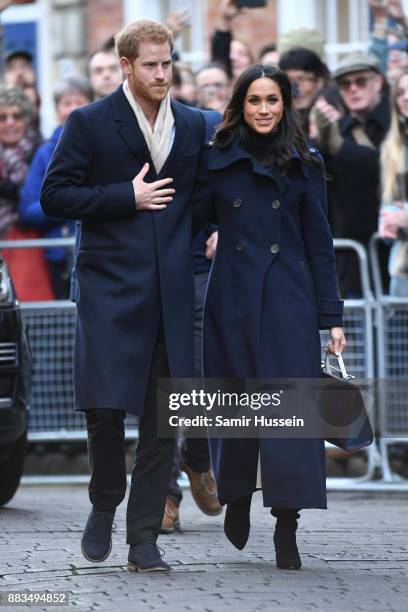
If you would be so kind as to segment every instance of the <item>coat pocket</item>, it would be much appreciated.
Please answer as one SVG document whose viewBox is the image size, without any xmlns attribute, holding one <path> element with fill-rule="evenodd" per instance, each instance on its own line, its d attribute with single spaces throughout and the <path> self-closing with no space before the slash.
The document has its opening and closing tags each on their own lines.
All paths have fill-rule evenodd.
<svg viewBox="0 0 408 612">
<path fill-rule="evenodd" d="M 77 252 L 75 258 L 75 267 L 79 268 L 84 261 L 95 261 L 110 259 L 124 252 L 122 249 L 114 246 L 86 246 L 84 247 L 80 247 Z"/>
<path fill-rule="evenodd" d="M 111 251 L 118 251 L 123 250 L 119 247 L 110 245 L 89 245 L 91 246 L 85 245 L 87 246 L 80 246 L 78 250 L 78 253 L 88 253 L 106 251 L 110 252 Z"/>
<path fill-rule="evenodd" d="M 196 148 L 198 149 L 191 151 L 187 151 L 182 154 L 181 159 L 189 159 L 191 158 L 198 157 L 200 152 L 200 148 Z"/>
</svg>

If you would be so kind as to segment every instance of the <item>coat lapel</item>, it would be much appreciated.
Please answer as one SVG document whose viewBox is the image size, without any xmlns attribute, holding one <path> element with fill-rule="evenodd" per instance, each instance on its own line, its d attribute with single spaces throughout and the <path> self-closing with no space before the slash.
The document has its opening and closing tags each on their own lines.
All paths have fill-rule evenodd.
<svg viewBox="0 0 408 612">
<path fill-rule="evenodd" d="M 172 101 L 171 105 L 175 122 L 175 138 L 170 152 L 158 176 L 163 177 L 167 176 L 184 151 L 191 134 L 191 128 L 189 122 L 182 114 L 175 104 Z"/>
<path fill-rule="evenodd" d="M 134 113 L 125 97 L 121 85 L 112 95 L 111 100 L 113 111 L 113 117 L 118 131 L 124 141 L 133 154 L 139 161 L 142 165 L 146 162 L 150 164 L 149 173 L 155 173 L 149 150 Z"/>
<path fill-rule="evenodd" d="M 290 181 L 286 175 L 282 175 L 276 166 L 266 167 L 259 162 L 251 158 L 250 154 L 242 148 L 236 140 L 234 140 L 231 146 L 226 149 L 218 149 L 214 146 L 210 155 L 209 170 L 218 170 L 229 166 L 243 159 L 248 159 L 252 164 L 253 171 L 254 173 L 268 178 L 274 180 L 280 193 L 283 194 L 289 186 Z"/>
</svg>

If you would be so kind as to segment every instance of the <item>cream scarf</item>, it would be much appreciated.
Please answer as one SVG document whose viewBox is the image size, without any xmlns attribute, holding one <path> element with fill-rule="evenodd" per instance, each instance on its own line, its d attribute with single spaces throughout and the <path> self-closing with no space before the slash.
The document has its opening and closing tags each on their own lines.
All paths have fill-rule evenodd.
<svg viewBox="0 0 408 612">
<path fill-rule="evenodd" d="M 158 175 L 169 154 L 172 130 L 174 125 L 174 118 L 170 103 L 170 98 L 169 94 L 162 100 L 155 123 L 153 130 L 140 106 L 134 98 L 131 92 L 126 78 L 123 84 L 123 91 L 135 115 L 150 152 L 153 163 Z"/>
</svg>

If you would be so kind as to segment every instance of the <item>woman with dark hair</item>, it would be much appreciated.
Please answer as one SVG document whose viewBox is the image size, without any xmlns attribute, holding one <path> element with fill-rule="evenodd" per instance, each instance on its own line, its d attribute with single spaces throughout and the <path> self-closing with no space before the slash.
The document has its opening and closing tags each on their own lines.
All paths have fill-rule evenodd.
<svg viewBox="0 0 408 612">
<path fill-rule="evenodd" d="M 319 329 L 330 329 L 329 352 L 341 352 L 345 345 L 342 323 L 343 304 L 338 295 L 334 250 L 327 217 L 325 174 L 321 159 L 316 150 L 307 146 L 292 107 L 291 84 L 286 74 L 273 66 L 256 64 L 248 68 L 237 81 L 223 119 L 204 157 L 197 191 L 196 210 L 219 227 L 218 245 L 207 289 L 204 319 L 204 373 L 206 378 L 229 379 L 258 379 L 319 378 L 321 357 Z M 296 543 L 298 511 L 302 508 L 326 508 L 324 440 L 320 439 L 258 437 L 254 439 L 210 439 L 211 453 L 220 502 L 227 505 L 224 527 L 227 537 L 239 550 L 244 547 L 248 538 L 250 525 L 249 516 L 252 493 L 261 487 L 264 504 L 277 519 L 274 540 L 278 568 L 300 569 L 301 563 Z"/>
</svg>

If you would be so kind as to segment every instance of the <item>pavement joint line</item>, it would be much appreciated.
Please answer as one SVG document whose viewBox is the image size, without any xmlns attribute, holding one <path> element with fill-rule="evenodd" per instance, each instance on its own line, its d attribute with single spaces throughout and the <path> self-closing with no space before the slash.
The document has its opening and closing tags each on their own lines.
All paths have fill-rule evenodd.
<svg viewBox="0 0 408 612">
<path fill-rule="evenodd" d="M 8 510 L 0 511 L 0 520 L 7 523 L 7 534 L 0 536 L 0 590 L 26 590 L 69 591 L 73 610 L 84 612 L 152 612 L 205 612 L 268 612 L 279 608 L 284 612 L 343 612 L 347 609 L 353 612 L 407 612 L 408 580 L 407 550 L 408 538 L 405 522 L 406 492 L 329 492 L 329 512 L 305 511 L 299 534 L 300 550 L 304 564 L 300 572 L 278 570 L 273 559 L 272 523 L 267 527 L 270 537 L 265 538 L 266 518 L 261 496 L 255 496 L 251 516 L 251 539 L 244 553 L 236 552 L 222 535 L 222 517 L 211 520 L 198 513 L 190 491 L 186 491 L 182 509 L 183 533 L 160 537 L 159 542 L 166 550 L 172 571 L 165 576 L 137 575 L 127 572 L 125 561 L 127 556 L 124 534 L 125 506 L 120 507 L 119 527 L 114 536 L 114 552 L 105 563 L 90 563 L 81 556 L 77 541 L 88 510 L 89 501 L 83 487 L 44 487 L 42 491 L 37 487 L 21 487 Z M 33 526 L 29 532 L 21 533 L 20 527 Z M 50 504 L 54 506 L 51 521 L 48 515 Z M 52 608 L 37 607 L 45 612 Z"/>
</svg>

